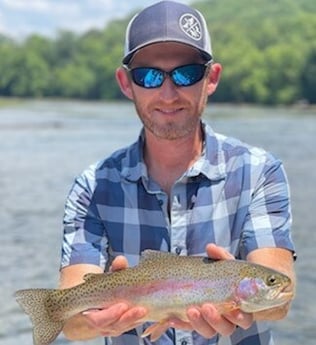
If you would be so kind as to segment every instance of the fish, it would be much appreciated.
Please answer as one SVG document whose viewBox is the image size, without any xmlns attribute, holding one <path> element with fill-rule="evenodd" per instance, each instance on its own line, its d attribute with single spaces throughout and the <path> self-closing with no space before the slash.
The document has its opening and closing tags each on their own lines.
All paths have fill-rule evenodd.
<svg viewBox="0 0 316 345">
<path fill-rule="evenodd" d="M 157 340 L 168 328 L 170 319 L 177 318 L 187 321 L 186 311 L 189 306 L 199 306 L 205 303 L 212 303 L 217 309 L 222 314 L 238 309 L 250 313 L 256 312 L 283 305 L 292 299 L 293 294 L 285 290 L 291 283 L 291 279 L 286 275 L 273 269 L 243 260 L 214 260 L 207 257 L 197 256 L 180 256 L 169 253 L 150 250 L 145 250 L 141 255 L 140 264 L 119 271 L 96 274 L 89 273 L 84 276 L 84 282 L 71 288 L 63 289 L 24 289 L 16 291 L 15 296 L 16 300 L 23 310 L 30 318 L 33 325 L 33 345 L 49 345 L 54 341 L 62 330 L 66 321 L 75 315 L 85 311 L 106 308 L 118 302 L 126 302 L 130 306 L 144 306 L 148 312 L 142 321 L 154 322 L 143 332 L 142 337 L 150 336 L 151 341 Z"/>
</svg>

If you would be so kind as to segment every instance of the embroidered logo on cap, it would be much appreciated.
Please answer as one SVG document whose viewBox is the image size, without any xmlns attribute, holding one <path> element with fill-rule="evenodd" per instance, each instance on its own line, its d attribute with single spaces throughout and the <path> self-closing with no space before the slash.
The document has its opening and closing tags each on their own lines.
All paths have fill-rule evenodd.
<svg viewBox="0 0 316 345">
<path fill-rule="evenodd" d="M 202 38 L 202 34 L 201 25 L 199 21 L 196 17 L 191 14 L 186 14 L 182 15 L 179 21 L 179 23 L 180 27 L 185 34 L 191 38 L 198 41 Z"/>
</svg>

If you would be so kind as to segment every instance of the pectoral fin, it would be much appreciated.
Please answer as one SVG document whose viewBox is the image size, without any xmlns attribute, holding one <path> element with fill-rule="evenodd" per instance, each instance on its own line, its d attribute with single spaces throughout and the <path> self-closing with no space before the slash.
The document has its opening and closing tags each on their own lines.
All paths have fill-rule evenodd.
<svg viewBox="0 0 316 345">
<path fill-rule="evenodd" d="M 156 323 L 155 323 L 147 328 L 143 333 L 141 336 L 143 338 L 149 336 L 150 336 L 150 340 L 154 342 L 155 341 L 160 338 L 161 335 L 166 332 L 169 327 L 169 319 L 164 319 Z"/>
<path fill-rule="evenodd" d="M 240 307 L 236 302 L 232 301 L 230 302 L 224 302 L 216 305 L 216 309 L 222 314 L 230 313 L 231 312 L 235 310 L 240 309 Z"/>
</svg>

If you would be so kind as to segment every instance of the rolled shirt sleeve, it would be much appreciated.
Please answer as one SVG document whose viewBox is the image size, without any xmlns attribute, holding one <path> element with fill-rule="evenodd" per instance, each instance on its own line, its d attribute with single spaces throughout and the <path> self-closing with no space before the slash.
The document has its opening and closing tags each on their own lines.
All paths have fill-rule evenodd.
<svg viewBox="0 0 316 345">
<path fill-rule="evenodd" d="M 96 184 L 96 180 L 94 175 L 96 170 L 94 166 L 90 166 L 83 174 L 76 178 L 67 198 L 65 206 L 63 239 L 62 244 L 62 249 L 61 268 L 70 265 L 82 263 L 92 264 L 100 266 L 104 268 L 107 260 L 107 238 L 104 233 L 105 229 L 97 210 L 95 203 L 92 202 L 94 191 Z"/>
<path fill-rule="evenodd" d="M 241 253 L 244 258 L 252 251 L 259 248 L 270 247 L 278 247 L 287 249 L 295 253 L 290 231 L 292 223 L 292 216 L 290 204 L 290 192 L 287 177 L 281 162 L 268 155 L 266 162 L 262 168 L 252 192 L 251 199 L 242 232 L 241 237 Z"/>
</svg>

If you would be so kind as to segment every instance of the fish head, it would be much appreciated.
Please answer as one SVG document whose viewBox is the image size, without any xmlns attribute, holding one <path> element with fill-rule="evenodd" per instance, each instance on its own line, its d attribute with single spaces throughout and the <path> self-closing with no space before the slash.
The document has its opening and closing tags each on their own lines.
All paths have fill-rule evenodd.
<svg viewBox="0 0 316 345">
<path fill-rule="evenodd" d="M 241 310 L 247 312 L 256 312 L 268 309 L 282 305 L 289 301 L 293 298 L 293 292 L 287 291 L 287 289 L 291 283 L 291 279 L 287 276 L 276 271 L 264 268 L 259 266 L 259 270 L 254 269 L 252 273 L 255 273 L 241 279 L 235 291 L 235 295 Z"/>
</svg>

